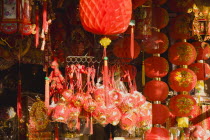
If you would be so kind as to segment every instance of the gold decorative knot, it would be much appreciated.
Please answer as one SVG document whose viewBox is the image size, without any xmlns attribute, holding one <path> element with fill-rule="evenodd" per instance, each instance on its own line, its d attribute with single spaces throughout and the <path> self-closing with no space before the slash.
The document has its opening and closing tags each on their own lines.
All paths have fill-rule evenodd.
<svg viewBox="0 0 210 140">
<path fill-rule="evenodd" d="M 109 38 L 105 37 L 100 40 L 100 44 L 105 48 L 107 48 L 108 45 L 110 45 L 111 41 Z"/>
</svg>

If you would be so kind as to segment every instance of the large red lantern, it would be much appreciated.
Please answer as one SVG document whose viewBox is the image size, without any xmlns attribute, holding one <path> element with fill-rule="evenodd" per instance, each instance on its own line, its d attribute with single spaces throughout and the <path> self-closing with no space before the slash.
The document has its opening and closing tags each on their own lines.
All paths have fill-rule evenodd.
<svg viewBox="0 0 210 140">
<path fill-rule="evenodd" d="M 163 77 L 167 75 L 169 68 L 168 62 L 165 58 L 161 57 L 154 56 L 150 57 L 146 59 L 145 58 L 144 64 L 145 62 L 145 72 L 146 76 L 152 78 L 159 77 Z"/>
<path fill-rule="evenodd" d="M 169 140 L 170 137 L 169 132 L 167 129 L 163 128 L 156 127 L 152 127 L 150 130 L 146 131 L 145 136 L 145 140 Z"/>
<path fill-rule="evenodd" d="M 176 43 L 169 48 L 169 61 L 174 64 L 177 65 L 189 65 L 195 61 L 196 57 L 196 51 L 193 45 L 189 43 L 185 42 L 178 42 Z"/>
<path fill-rule="evenodd" d="M 143 42 L 139 45 L 143 47 L 145 52 L 151 54 L 161 54 L 165 52 L 168 48 L 168 44 L 169 44 L 168 38 L 164 33 L 158 32 L 152 32 L 152 36 L 143 41 Z"/>
<path fill-rule="evenodd" d="M 162 29 L 162 28 L 166 27 L 169 21 L 169 17 L 168 13 L 164 8 L 158 7 L 153 7 L 152 10 L 152 26 L 158 29 Z"/>
<path fill-rule="evenodd" d="M 169 0 L 168 3 L 167 3 L 170 9 L 171 10 L 175 12 L 186 12 L 186 14 L 188 10 L 193 7 L 194 1 L 192 0 L 184 0 L 186 1 L 180 0 Z"/>
<path fill-rule="evenodd" d="M 206 80 L 210 78 L 210 68 L 209 64 L 205 63 L 194 63 L 190 65 L 189 68 L 190 69 L 194 71 L 197 76 L 197 80 Z"/>
<path fill-rule="evenodd" d="M 122 58 L 125 58 L 123 59 L 121 60 L 125 62 L 129 62 L 133 59 L 131 59 L 130 47 L 130 43 L 131 37 L 124 37 L 123 39 L 119 39 L 114 45 L 113 52 L 115 56 Z M 136 41 L 134 39 L 134 58 L 137 58 L 140 53 L 140 47 Z"/>
<path fill-rule="evenodd" d="M 152 104 L 152 123 L 155 124 L 162 124 L 166 122 L 169 116 L 169 110 L 167 106 L 160 104 Z"/>
<path fill-rule="evenodd" d="M 169 104 L 169 108 L 171 112 L 172 113 L 177 116 L 182 117 L 187 117 L 191 115 L 194 110 L 194 106 L 196 105 L 196 100 L 190 95 L 185 95 L 181 94 L 176 96 L 175 96 L 171 98 Z"/>
<path fill-rule="evenodd" d="M 105 0 L 107 1 L 101 0 L 80 0 L 80 6 L 79 8 L 80 12 L 80 16 L 81 22 L 85 30 L 86 30 L 95 34 L 110 35 L 115 34 L 119 34 L 125 32 L 128 27 L 131 18 L 132 10 L 132 5 L 131 0 L 114 0 L 116 1 L 110 0 Z"/>
<path fill-rule="evenodd" d="M 208 43 L 204 42 L 193 42 L 192 44 L 195 48 L 197 53 L 197 57 L 196 60 L 207 60 L 210 56 L 210 45 Z"/>
<path fill-rule="evenodd" d="M 168 95 L 169 91 L 168 85 L 164 82 L 162 81 L 152 80 L 148 82 L 145 85 L 143 92 L 147 99 L 147 100 L 152 101 L 162 101 L 166 99 Z"/>
<path fill-rule="evenodd" d="M 132 5 L 133 9 L 135 9 L 140 6 L 146 2 L 146 0 L 132 0 Z"/>
<path fill-rule="evenodd" d="M 186 68 L 180 68 L 173 70 L 170 74 L 168 80 L 169 86 L 174 90 L 178 92 L 184 91 L 188 91 L 192 90 L 195 86 L 197 81 L 197 77 L 195 73 L 191 70 Z"/>
</svg>

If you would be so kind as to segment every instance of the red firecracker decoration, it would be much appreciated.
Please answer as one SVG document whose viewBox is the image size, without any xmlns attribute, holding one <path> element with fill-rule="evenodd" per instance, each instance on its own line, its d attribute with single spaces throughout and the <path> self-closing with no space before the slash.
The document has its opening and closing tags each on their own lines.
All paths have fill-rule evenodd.
<svg viewBox="0 0 210 140">
<path fill-rule="evenodd" d="M 168 48 L 168 44 L 169 44 L 168 38 L 164 33 L 158 32 L 152 32 L 152 36 L 147 39 L 140 44 L 140 46 L 144 47 L 144 51 L 147 53 L 152 54 L 161 54 L 165 52 Z"/>
<path fill-rule="evenodd" d="M 189 65 L 195 61 L 197 54 L 196 56 L 196 51 L 193 45 L 189 43 L 185 42 L 180 42 L 176 43 L 169 48 L 169 61 L 174 64 L 177 65 Z"/>
<path fill-rule="evenodd" d="M 152 104 L 152 123 L 155 124 L 164 124 L 168 118 L 169 116 L 169 110 L 167 106 L 160 104 Z"/>
<path fill-rule="evenodd" d="M 197 80 L 206 80 L 210 78 L 210 68 L 209 64 L 205 63 L 194 63 L 190 65 L 189 68 L 190 69 L 196 74 L 197 78 Z"/>
<path fill-rule="evenodd" d="M 162 101 L 166 99 L 168 95 L 169 91 L 168 85 L 165 82 L 161 81 L 154 80 L 147 82 L 145 85 L 143 92 L 147 99 L 147 100 L 152 101 Z"/>
<path fill-rule="evenodd" d="M 153 78 L 158 77 L 162 77 L 166 76 L 169 70 L 169 67 L 168 62 L 165 58 L 161 57 L 153 56 L 148 58 L 144 61 L 145 67 L 145 73 L 147 77 Z"/>
<path fill-rule="evenodd" d="M 176 96 L 175 96 L 171 98 L 169 104 L 169 108 L 171 112 L 172 113 L 177 116 L 180 117 L 186 117 L 190 116 L 193 113 L 194 109 L 195 104 L 196 106 L 196 101 L 192 96 L 188 95 L 185 95 L 181 94 Z"/>
<path fill-rule="evenodd" d="M 152 127 L 150 130 L 146 131 L 145 136 L 145 140 L 169 140 L 170 137 L 169 132 L 167 129 L 163 128 L 156 127 Z"/>
<path fill-rule="evenodd" d="M 196 60 L 205 60 L 209 59 L 210 55 L 210 45 L 208 43 L 204 42 L 193 42 L 192 44 L 195 48 L 197 53 L 197 57 Z"/>
<path fill-rule="evenodd" d="M 170 87 L 174 90 L 178 92 L 184 91 L 188 91 L 192 90 L 195 86 L 197 81 L 197 77 L 195 73 L 191 70 L 186 68 L 179 68 L 174 70 L 170 73 L 168 81 Z"/>
<path fill-rule="evenodd" d="M 115 34 L 119 34 L 125 32 L 128 27 L 131 18 L 132 10 L 132 5 L 131 0 L 114 0 L 116 1 L 110 0 L 105 0 L 107 1 L 101 0 L 80 0 L 80 6 L 79 8 L 80 12 L 80 16 L 81 22 L 85 30 L 86 30 L 95 34 L 110 35 Z"/>
</svg>

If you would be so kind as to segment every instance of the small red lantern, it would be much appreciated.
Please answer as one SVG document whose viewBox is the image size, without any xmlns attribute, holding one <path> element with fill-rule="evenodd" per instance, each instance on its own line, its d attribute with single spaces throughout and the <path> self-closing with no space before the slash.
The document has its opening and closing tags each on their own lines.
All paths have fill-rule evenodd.
<svg viewBox="0 0 210 140">
<path fill-rule="evenodd" d="M 137 70 L 135 66 L 134 65 L 130 65 L 126 64 L 124 65 L 122 65 L 120 66 L 122 78 L 121 80 L 124 82 L 129 82 L 128 77 L 129 76 L 125 74 L 129 72 L 130 78 L 130 80 L 133 80 L 136 76 Z"/>
<path fill-rule="evenodd" d="M 152 26 L 158 29 L 162 29 L 162 28 L 166 27 L 169 21 L 169 17 L 168 13 L 164 8 L 158 7 L 153 7 L 152 10 Z"/>
<path fill-rule="evenodd" d="M 169 108 L 171 112 L 172 113 L 177 116 L 182 117 L 186 117 L 190 116 L 193 112 L 194 111 L 194 107 L 196 104 L 196 100 L 190 95 L 185 95 L 182 94 L 175 96 L 171 98 L 169 104 Z"/>
<path fill-rule="evenodd" d="M 123 97 L 122 98 L 123 94 L 122 96 L 123 93 L 120 92 L 115 90 L 111 90 L 108 94 L 111 101 L 111 103 L 113 103 L 117 106 L 118 106 L 122 103 Z"/>
<path fill-rule="evenodd" d="M 96 108 L 92 115 L 93 115 L 93 116 L 100 124 L 104 125 L 108 124 L 107 111 L 107 110 L 106 106 L 99 104 L 97 104 Z"/>
<path fill-rule="evenodd" d="M 131 18 L 132 10 L 132 5 L 131 0 L 114 0 L 116 1 L 110 0 L 105 0 L 107 1 L 101 0 L 80 0 L 80 6 L 79 8 L 80 12 L 80 16 L 81 22 L 85 30 L 86 30 L 95 34 L 110 35 L 115 34 L 119 34 L 125 32 L 128 27 Z"/>
<path fill-rule="evenodd" d="M 197 54 L 196 56 L 196 51 L 193 45 L 189 43 L 185 42 L 178 42 L 176 43 L 169 48 L 169 61 L 174 64 L 177 65 L 189 65 L 195 61 Z"/>
<path fill-rule="evenodd" d="M 190 69 L 196 74 L 197 78 L 197 80 L 206 80 L 210 78 L 210 66 L 206 63 L 194 63 L 190 65 L 189 68 Z"/>
<path fill-rule="evenodd" d="M 65 123 L 68 118 L 68 107 L 63 103 L 58 103 L 58 104 L 54 109 L 52 114 L 52 118 L 54 121 L 61 122 Z"/>
<path fill-rule="evenodd" d="M 143 92 L 147 99 L 147 100 L 152 101 L 162 101 L 166 99 L 168 95 L 169 91 L 168 85 L 165 82 L 161 81 L 154 80 L 147 82 L 145 85 Z"/>
<path fill-rule="evenodd" d="M 85 98 L 84 94 L 85 93 L 76 93 L 72 98 L 72 103 L 77 107 L 81 107 L 84 103 L 84 99 L 85 101 L 84 96 Z"/>
<path fill-rule="evenodd" d="M 115 126 L 119 123 L 122 115 L 119 109 L 115 106 L 110 105 L 109 107 L 108 105 L 107 112 L 108 122 Z"/>
<path fill-rule="evenodd" d="M 210 45 L 208 43 L 204 42 L 193 42 L 192 44 L 195 48 L 197 53 L 197 57 L 196 60 L 205 60 L 209 59 L 210 55 Z"/>
<path fill-rule="evenodd" d="M 90 99 L 85 100 L 83 106 L 84 110 L 91 113 L 92 112 L 96 109 L 96 103 L 93 99 L 89 98 Z"/>
<path fill-rule="evenodd" d="M 99 102 L 104 103 L 105 101 L 105 91 L 103 87 L 100 87 L 96 89 L 93 93 L 93 97 L 96 102 Z"/>
<path fill-rule="evenodd" d="M 170 137 L 169 132 L 167 129 L 163 128 L 156 127 L 152 127 L 150 130 L 146 131 L 145 136 L 145 140 L 169 140 Z"/>
<path fill-rule="evenodd" d="M 178 92 L 184 91 L 188 91 L 192 90 L 195 86 L 197 81 L 197 77 L 195 73 L 191 70 L 186 68 L 180 68 L 173 70 L 170 74 L 168 80 L 169 86 L 174 90 Z"/>
<path fill-rule="evenodd" d="M 160 104 L 152 104 L 152 123 L 155 124 L 162 124 L 166 122 L 169 116 L 169 110 L 167 106 Z"/>
<path fill-rule="evenodd" d="M 169 2 L 167 3 L 170 9 L 171 10 L 175 12 L 183 12 L 187 13 L 188 9 L 192 8 L 194 3 L 194 1 L 192 0 L 184 0 L 186 1 L 180 0 L 169 0 L 171 1 L 167 1 Z"/>
<path fill-rule="evenodd" d="M 168 62 L 165 58 L 161 57 L 153 56 L 148 58 L 144 61 L 145 65 L 145 73 L 147 77 L 153 78 L 158 77 L 162 77 L 166 76 L 169 70 L 169 67 Z"/>
<path fill-rule="evenodd" d="M 133 9 L 135 9 L 140 6 L 144 4 L 146 1 L 147 0 L 132 0 L 132 5 Z"/>
<path fill-rule="evenodd" d="M 168 38 L 164 33 L 158 32 L 152 32 L 152 36 L 147 39 L 140 44 L 140 46 L 143 46 L 145 52 L 151 54 L 161 54 L 165 52 L 168 48 L 168 44 L 169 44 Z"/>
<path fill-rule="evenodd" d="M 128 131 L 134 127 L 136 123 L 137 117 L 136 113 L 135 113 L 131 111 L 129 112 L 128 112 L 122 115 L 120 122 L 120 126 L 123 130 L 127 130 Z"/>
<path fill-rule="evenodd" d="M 70 101 L 71 101 L 73 95 L 73 91 L 69 89 L 64 89 L 62 92 L 62 96 L 64 97 L 65 101 L 69 102 Z"/>
<path fill-rule="evenodd" d="M 129 36 L 122 38 L 124 39 L 119 39 L 114 45 L 113 52 L 115 56 L 122 58 L 125 58 L 121 60 L 124 62 L 129 62 L 133 59 L 131 59 L 130 47 L 130 43 L 131 37 L 127 37 Z M 134 58 L 137 58 L 140 53 L 140 47 L 136 41 L 134 39 Z"/>
</svg>

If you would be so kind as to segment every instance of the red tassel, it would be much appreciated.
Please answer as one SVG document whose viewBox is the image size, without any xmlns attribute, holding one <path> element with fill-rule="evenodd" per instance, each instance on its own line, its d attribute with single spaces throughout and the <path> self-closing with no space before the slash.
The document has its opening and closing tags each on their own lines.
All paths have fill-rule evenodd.
<svg viewBox="0 0 210 140">
<path fill-rule="evenodd" d="M 88 128 L 90 123 L 89 122 L 89 115 L 87 115 L 86 118 L 86 128 Z"/>
<path fill-rule="evenodd" d="M 131 40 L 130 44 L 131 42 L 130 46 L 131 58 L 134 59 L 134 26 L 131 26 Z"/>
<path fill-rule="evenodd" d="M 59 140 L 59 130 L 57 125 L 56 123 L 55 130 L 55 140 Z"/>
<path fill-rule="evenodd" d="M 79 132 L 80 130 L 80 122 L 79 118 L 77 118 L 77 122 L 76 127 Z"/>
<path fill-rule="evenodd" d="M 109 102 L 108 95 L 108 85 L 109 81 L 108 72 L 108 57 L 106 55 L 106 49 L 104 46 L 104 70 L 103 77 L 103 81 L 105 92 L 105 99 L 106 107 L 108 104 L 108 100 Z"/>
<path fill-rule="evenodd" d="M 43 28 L 44 32 L 47 32 L 47 0 L 44 0 L 43 3 Z"/>
<path fill-rule="evenodd" d="M 35 18 L 36 22 L 35 20 L 36 24 L 35 22 L 36 26 L 36 30 L 35 39 L 35 43 L 36 49 L 38 47 L 39 43 L 39 13 L 38 6 L 36 6 L 36 13 Z"/>
<path fill-rule="evenodd" d="M 19 121 L 22 117 L 22 107 L 21 102 L 22 104 L 21 97 L 21 80 L 19 80 L 18 83 L 18 88 L 17 101 L 17 114 Z"/>
<path fill-rule="evenodd" d="M 90 135 L 94 134 L 93 133 L 93 125 L 92 114 L 91 112 L 90 125 Z"/>
</svg>

